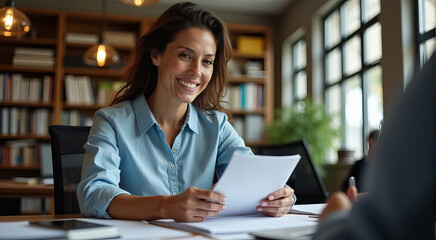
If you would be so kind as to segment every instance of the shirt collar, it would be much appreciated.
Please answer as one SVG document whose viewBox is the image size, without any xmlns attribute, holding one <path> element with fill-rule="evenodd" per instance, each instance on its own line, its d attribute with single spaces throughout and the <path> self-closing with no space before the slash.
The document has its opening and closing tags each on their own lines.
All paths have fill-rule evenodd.
<svg viewBox="0 0 436 240">
<path fill-rule="evenodd" d="M 137 121 L 138 128 L 141 135 L 148 131 L 154 124 L 157 124 L 157 122 L 149 107 L 144 95 L 140 95 L 134 99 L 133 102 L 134 109 Z M 193 104 L 188 104 L 188 110 L 187 117 L 184 125 L 186 125 L 194 132 L 198 134 L 198 112 L 196 108 Z"/>
<path fill-rule="evenodd" d="M 139 129 L 141 135 L 143 134 L 155 124 L 157 123 L 155 118 L 150 109 L 146 100 L 145 96 L 141 94 L 133 100 L 133 105 L 136 117 L 138 129 Z"/>
<path fill-rule="evenodd" d="M 187 126 L 194 132 L 198 134 L 199 130 L 198 132 L 198 111 L 195 106 L 191 103 L 188 106 L 188 112 L 186 121 L 185 121 Z"/>
</svg>

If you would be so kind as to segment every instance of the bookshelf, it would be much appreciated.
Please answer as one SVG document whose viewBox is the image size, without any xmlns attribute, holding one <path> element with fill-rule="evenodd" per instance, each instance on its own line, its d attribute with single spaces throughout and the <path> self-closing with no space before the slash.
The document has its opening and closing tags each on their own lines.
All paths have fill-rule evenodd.
<svg viewBox="0 0 436 240">
<path fill-rule="evenodd" d="M 82 60 L 84 53 L 95 42 L 102 30 L 103 15 L 96 13 L 84 13 L 50 10 L 23 9 L 33 23 L 30 33 L 19 38 L 12 38 L 0 37 L 0 75 L 0 83 L 8 82 L 4 76 L 8 75 L 12 83 L 12 76 L 20 76 L 24 79 L 40 79 L 42 87 L 45 78 L 51 79 L 49 84 L 50 88 L 49 99 L 31 100 L 12 100 L 12 96 L 0 98 L 0 121 L 3 120 L 3 109 L 18 109 L 13 111 L 33 113 L 38 111 L 47 112 L 43 123 L 38 122 L 38 129 L 42 128 L 46 131 L 34 132 L 32 128 L 22 127 L 22 132 L 16 133 L 0 131 L 0 145 L 4 146 L 19 141 L 31 139 L 35 141 L 35 152 L 39 151 L 40 145 L 49 144 L 47 126 L 51 124 L 60 124 L 77 125 L 90 124 L 93 115 L 97 109 L 107 106 L 116 89 L 122 84 L 121 80 L 124 73 L 125 61 L 137 38 L 146 32 L 152 23 L 153 19 L 140 16 L 106 15 L 107 27 L 104 36 L 108 36 L 113 42 L 108 42 L 120 53 L 121 59 L 119 64 L 106 68 L 95 68 L 86 66 Z M 231 31 L 234 48 L 232 59 L 238 67 L 240 74 L 231 73 L 228 88 L 246 88 L 255 93 L 256 104 L 248 108 L 233 108 L 229 106 L 229 110 L 235 120 L 234 124 L 247 128 L 258 129 L 258 136 L 246 139 L 246 145 L 253 146 L 266 142 L 263 133 L 264 127 L 273 120 L 273 105 L 272 50 L 271 31 L 267 27 L 236 24 L 228 24 Z M 17 48 L 41 50 L 45 55 L 46 63 L 36 63 L 44 66 L 32 64 L 17 65 Z M 14 176 L 38 174 L 40 159 L 32 166 L 4 164 L 3 150 L 0 165 L 0 175 L 13 169 Z M 84 102 L 72 100 L 70 91 L 75 87 L 66 88 L 67 79 L 73 79 L 67 84 L 72 87 L 76 84 L 79 89 L 88 89 L 93 98 Z M 252 53 L 245 45 L 241 51 L 240 37 L 255 40 L 254 46 L 261 41 L 260 51 L 256 46 Z M 255 74 L 247 72 L 247 63 L 254 65 Z M 118 40 L 121 33 L 121 40 L 124 36 L 126 41 Z M 28 94 L 34 88 L 29 87 Z M 90 96 L 82 95 L 82 99 Z M 26 61 L 27 57 L 20 56 Z M 252 124 L 262 125 L 253 127 Z M 14 121 L 9 121 L 8 126 Z"/>
<path fill-rule="evenodd" d="M 226 98 L 229 103 L 227 107 L 233 116 L 232 124 L 245 141 L 248 146 L 255 146 L 266 142 L 267 140 L 264 134 L 264 129 L 273 119 L 273 86 L 272 51 L 271 31 L 268 27 L 237 24 L 228 23 L 230 31 L 233 48 L 232 58 L 229 63 L 228 67 L 229 71 L 229 81 Z"/>
</svg>

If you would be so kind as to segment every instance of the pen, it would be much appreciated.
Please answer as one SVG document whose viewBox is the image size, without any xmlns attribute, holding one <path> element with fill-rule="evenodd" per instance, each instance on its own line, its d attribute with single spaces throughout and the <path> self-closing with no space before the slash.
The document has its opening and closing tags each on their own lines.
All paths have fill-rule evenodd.
<svg viewBox="0 0 436 240">
<path fill-rule="evenodd" d="M 349 186 L 347 192 L 348 197 L 351 202 L 356 202 L 357 200 L 358 193 L 355 181 L 355 179 L 352 175 L 349 179 Z"/>
</svg>

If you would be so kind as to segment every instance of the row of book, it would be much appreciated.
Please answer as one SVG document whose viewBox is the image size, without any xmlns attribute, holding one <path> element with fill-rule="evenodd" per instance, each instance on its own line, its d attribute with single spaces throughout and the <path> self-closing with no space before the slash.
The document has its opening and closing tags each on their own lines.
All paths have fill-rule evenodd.
<svg viewBox="0 0 436 240">
<path fill-rule="evenodd" d="M 112 100 L 118 90 L 118 89 L 122 87 L 124 83 L 120 81 L 114 81 L 110 82 L 106 81 L 99 81 L 101 82 L 91 81 L 90 76 L 83 76 L 67 75 L 64 80 L 65 82 L 65 90 L 66 102 L 70 104 L 77 104 L 92 105 L 96 104 L 100 106 L 105 106 L 109 104 Z"/>
<path fill-rule="evenodd" d="M 223 100 L 227 103 L 224 107 L 229 109 L 236 110 L 254 110 L 259 109 L 264 107 L 264 86 L 260 84 L 250 83 L 244 83 L 246 84 L 233 85 L 227 88 L 226 94 Z"/>
<path fill-rule="evenodd" d="M 25 77 L 21 74 L 17 73 L 11 74 L 7 72 L 2 72 L 4 73 L 0 73 L 0 100 L 4 101 L 25 102 L 33 102 L 35 103 L 40 102 L 47 103 L 53 100 L 53 77 L 49 75 L 45 75 L 41 78 L 29 78 Z"/>
<path fill-rule="evenodd" d="M 15 166 L 39 166 L 40 160 L 40 148 L 36 141 L 32 139 L 25 139 L 23 140 L 19 140 L 9 141 L 3 142 L 0 150 L 2 151 L 1 157 L 0 166 L 6 167 Z"/>
<path fill-rule="evenodd" d="M 263 136 L 265 124 L 264 117 L 261 115 L 252 114 L 248 114 L 242 117 L 233 117 L 232 124 L 238 134 L 246 141 L 259 141 L 263 140 Z"/>
<path fill-rule="evenodd" d="M 111 45 L 130 47 L 134 46 L 136 42 L 136 33 L 127 31 L 111 31 L 107 30 L 102 32 L 102 37 L 104 42 Z M 99 40 L 99 36 L 97 34 L 81 33 L 69 32 L 65 34 L 65 39 L 67 43 L 91 44 L 97 44 Z"/>
<path fill-rule="evenodd" d="M 265 71 L 263 68 L 263 63 L 260 61 L 247 61 L 230 59 L 227 65 L 230 76 L 235 77 L 240 77 L 242 76 L 254 78 L 265 78 Z"/>
<path fill-rule="evenodd" d="M 54 49 L 31 48 L 18 47 L 14 49 L 14 54 L 12 60 L 12 65 L 15 67 L 38 68 L 51 68 L 55 65 Z"/>
<path fill-rule="evenodd" d="M 38 136 L 48 136 L 48 127 L 52 121 L 52 112 L 48 109 L 43 108 L 37 109 L 20 108 L 12 107 L 2 107 L 0 110 L 0 117 L 1 135 L 25 135 L 30 134 Z"/>
<path fill-rule="evenodd" d="M 63 110 L 62 113 L 61 119 L 61 123 L 62 125 L 79 126 L 91 126 L 93 122 L 93 117 L 92 115 L 88 115 L 78 110 Z"/>
</svg>

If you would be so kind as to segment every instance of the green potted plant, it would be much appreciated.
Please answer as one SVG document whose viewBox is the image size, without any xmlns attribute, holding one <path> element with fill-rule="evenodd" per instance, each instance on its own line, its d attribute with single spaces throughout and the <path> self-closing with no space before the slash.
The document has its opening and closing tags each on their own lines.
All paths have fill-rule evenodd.
<svg viewBox="0 0 436 240">
<path fill-rule="evenodd" d="M 321 168 L 328 150 L 332 148 L 333 146 L 334 139 L 339 136 L 339 130 L 333 126 L 333 116 L 326 114 L 325 106 L 321 104 L 317 105 L 313 104 L 310 100 L 304 99 L 295 106 L 281 109 L 276 112 L 276 119 L 267 128 L 267 133 L 272 144 L 273 143 L 284 143 L 304 139 L 315 164 L 322 173 L 322 168 Z"/>
</svg>

